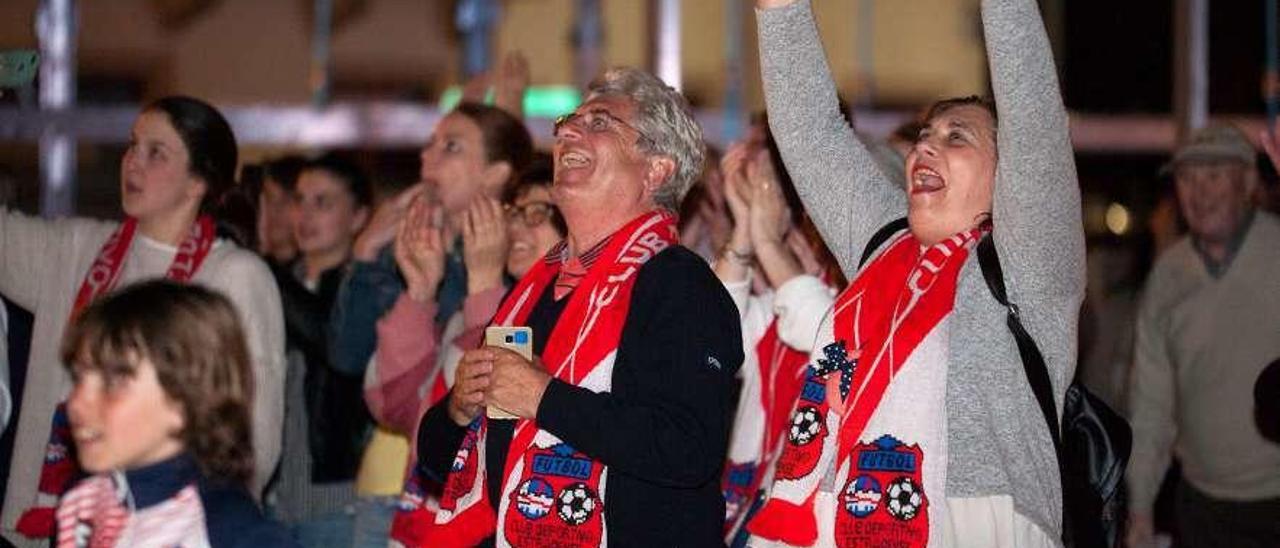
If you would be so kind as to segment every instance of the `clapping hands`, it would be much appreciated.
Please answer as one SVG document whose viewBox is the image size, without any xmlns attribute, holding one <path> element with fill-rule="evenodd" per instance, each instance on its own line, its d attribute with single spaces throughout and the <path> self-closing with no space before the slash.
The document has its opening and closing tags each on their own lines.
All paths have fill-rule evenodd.
<svg viewBox="0 0 1280 548">
<path fill-rule="evenodd" d="M 444 272 L 445 248 L 442 232 L 442 212 L 440 206 L 429 203 L 425 196 L 419 195 L 414 198 L 398 226 L 393 249 L 396 260 L 407 287 L 407 295 L 419 302 L 433 301 Z"/>
</svg>

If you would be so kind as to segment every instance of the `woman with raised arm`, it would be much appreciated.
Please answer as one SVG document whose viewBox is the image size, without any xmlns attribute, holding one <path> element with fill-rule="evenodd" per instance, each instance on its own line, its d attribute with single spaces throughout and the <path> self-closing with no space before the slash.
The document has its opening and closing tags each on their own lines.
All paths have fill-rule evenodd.
<svg viewBox="0 0 1280 548">
<path fill-rule="evenodd" d="M 1006 310 L 991 296 L 977 258 L 977 243 L 989 237 L 1002 258 L 1009 300 L 1020 305 L 1020 318 L 1045 355 L 1058 410 L 1075 366 L 1077 314 L 1084 290 L 1084 254 L 1079 195 L 1067 125 L 1047 38 L 1034 0 L 983 0 L 981 12 L 996 105 L 972 97 L 935 103 L 906 162 L 907 188 L 891 184 L 841 115 L 808 0 L 757 0 L 762 66 L 770 124 L 801 198 L 851 282 L 824 320 L 767 503 L 749 525 L 754 545 L 1057 546 L 1062 542 L 1062 494 L 1053 440 L 1026 378 L 1014 339 L 1006 325 Z M 884 228 L 906 214 L 906 229 Z"/>
<path fill-rule="evenodd" d="M 256 255 L 223 238 L 218 216 L 224 194 L 234 186 L 238 152 L 233 132 L 218 110 L 200 100 L 187 97 L 165 97 L 146 106 L 133 124 L 129 146 L 120 163 L 121 204 L 126 219 L 122 222 L 105 222 L 78 218 L 49 221 L 0 209 L 0 291 L 36 314 L 31 353 L 4 509 L 3 526 L 6 536 L 18 541 L 15 530 L 30 539 L 44 539 L 53 533 L 52 508 L 58 497 L 79 475 L 69 454 L 73 435 L 79 444 L 98 434 L 69 430 L 60 402 L 68 393 L 72 384 L 56 352 L 65 326 L 80 310 L 109 290 L 156 277 L 203 285 L 227 295 L 241 317 L 250 351 L 254 388 L 251 433 L 255 464 L 249 490 L 257 498 L 275 466 L 280 452 L 283 410 L 284 332 L 279 292 L 267 267 Z"/>
</svg>

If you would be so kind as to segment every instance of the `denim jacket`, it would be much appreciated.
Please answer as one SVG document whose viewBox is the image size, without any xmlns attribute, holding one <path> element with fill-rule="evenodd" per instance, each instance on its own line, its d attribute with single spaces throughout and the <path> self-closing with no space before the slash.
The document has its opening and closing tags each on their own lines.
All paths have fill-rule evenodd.
<svg viewBox="0 0 1280 548">
<path fill-rule="evenodd" d="M 354 261 L 339 289 L 330 317 L 329 353 L 332 367 L 347 375 L 363 375 L 377 344 L 376 323 L 392 306 L 406 287 L 399 273 L 391 246 L 385 246 L 373 262 Z M 460 238 L 446 256 L 444 274 L 437 295 L 438 304 L 437 325 L 442 325 L 460 308 L 467 291 L 467 279 Z"/>
</svg>

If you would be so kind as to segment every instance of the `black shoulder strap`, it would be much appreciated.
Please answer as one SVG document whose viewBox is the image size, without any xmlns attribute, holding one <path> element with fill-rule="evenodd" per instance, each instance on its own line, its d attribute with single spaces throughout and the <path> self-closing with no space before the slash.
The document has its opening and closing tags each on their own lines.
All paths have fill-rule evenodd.
<svg viewBox="0 0 1280 548">
<path fill-rule="evenodd" d="M 1051 383 L 1043 356 L 1038 347 L 1021 322 L 1018 307 L 1008 301 L 1001 265 L 992 237 L 988 235 L 980 241 L 978 248 L 978 256 L 982 272 L 988 288 L 997 301 L 1007 308 L 1007 324 L 1015 339 L 1023 364 L 1026 376 L 1043 414 L 1054 442 L 1055 448 L 1061 463 L 1062 453 L 1060 427 L 1052 395 Z"/>
<path fill-rule="evenodd" d="M 908 222 L 906 217 L 901 217 L 890 222 L 878 230 L 869 240 L 862 254 L 858 264 L 859 269 L 864 265 L 873 252 L 881 246 L 894 234 L 908 227 Z"/>
</svg>

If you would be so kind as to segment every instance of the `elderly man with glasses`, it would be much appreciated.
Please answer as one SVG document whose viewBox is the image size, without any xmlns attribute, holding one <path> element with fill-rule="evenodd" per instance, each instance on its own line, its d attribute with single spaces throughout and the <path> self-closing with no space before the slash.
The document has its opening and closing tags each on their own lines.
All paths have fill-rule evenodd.
<svg viewBox="0 0 1280 548">
<path fill-rule="evenodd" d="M 533 361 L 497 347 L 469 351 L 462 357 L 450 395 L 426 413 L 419 431 L 419 466 L 443 483 L 441 505 L 428 545 L 604 546 L 720 546 L 725 507 L 718 488 L 734 402 L 734 376 L 743 358 L 738 316 L 731 299 L 703 260 L 678 244 L 674 210 L 702 171 L 705 147 L 684 98 L 650 74 L 629 68 L 609 71 L 589 87 L 586 103 L 556 124 L 554 199 L 568 228 L 567 238 L 517 283 L 498 310 L 494 325 L 532 327 Z"/>
</svg>

